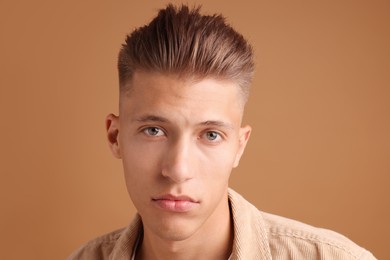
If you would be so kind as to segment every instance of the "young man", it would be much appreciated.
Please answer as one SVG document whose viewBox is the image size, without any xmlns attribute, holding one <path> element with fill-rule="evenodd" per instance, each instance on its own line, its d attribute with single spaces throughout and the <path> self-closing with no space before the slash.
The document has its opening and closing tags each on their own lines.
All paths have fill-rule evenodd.
<svg viewBox="0 0 390 260">
<path fill-rule="evenodd" d="M 170 259 L 217 259 L 375 259 L 370 253 L 339 234 L 326 230 L 316 228 L 291 220 L 261 212 L 234 191 L 228 188 L 228 181 L 232 169 L 238 165 L 252 130 L 249 126 L 240 126 L 254 67 L 252 49 L 243 37 L 226 24 L 221 16 L 201 16 L 198 9 L 191 10 L 185 6 L 178 8 L 169 5 L 148 25 L 138 29 L 128 36 L 119 54 L 120 102 L 119 116 L 111 114 L 106 119 L 108 141 L 114 156 L 122 159 L 128 192 L 138 212 L 132 223 L 126 228 L 93 240 L 74 253 L 69 259 Z"/>
</svg>

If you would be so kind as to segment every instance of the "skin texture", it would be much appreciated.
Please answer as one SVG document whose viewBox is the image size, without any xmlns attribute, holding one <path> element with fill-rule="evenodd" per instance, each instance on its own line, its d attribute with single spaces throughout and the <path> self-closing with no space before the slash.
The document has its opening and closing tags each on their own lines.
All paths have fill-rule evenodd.
<svg viewBox="0 0 390 260">
<path fill-rule="evenodd" d="M 241 100 L 242 95 L 238 86 L 232 82 L 217 80 L 210 78 L 197 81 L 184 80 L 174 76 L 155 73 L 136 72 L 130 84 L 131 91 L 121 94 L 119 117 L 111 114 L 106 118 L 107 131 L 110 147 L 115 157 L 122 159 L 128 192 L 143 221 L 144 235 L 141 248 L 137 254 L 137 259 L 226 259 L 230 255 L 233 236 L 227 195 L 228 183 L 232 168 L 237 166 L 247 143 L 251 130 L 249 126 L 241 127 L 243 108 Z"/>
</svg>

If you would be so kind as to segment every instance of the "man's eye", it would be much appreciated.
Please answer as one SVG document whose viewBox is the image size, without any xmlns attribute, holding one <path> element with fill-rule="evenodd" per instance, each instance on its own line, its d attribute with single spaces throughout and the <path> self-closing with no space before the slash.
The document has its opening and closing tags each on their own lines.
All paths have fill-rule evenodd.
<svg viewBox="0 0 390 260">
<path fill-rule="evenodd" d="M 216 141 L 220 139 L 221 137 L 219 133 L 212 131 L 208 131 L 210 132 L 206 132 L 205 135 L 206 139 L 210 141 Z"/>
<path fill-rule="evenodd" d="M 144 133 L 150 136 L 163 136 L 164 134 L 164 133 L 160 128 L 156 127 L 148 127 L 143 130 Z"/>
</svg>

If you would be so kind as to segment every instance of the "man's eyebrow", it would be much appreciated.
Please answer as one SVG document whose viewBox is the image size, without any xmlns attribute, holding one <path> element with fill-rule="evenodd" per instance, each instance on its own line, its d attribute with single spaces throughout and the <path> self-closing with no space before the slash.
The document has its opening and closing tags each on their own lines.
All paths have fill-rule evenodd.
<svg viewBox="0 0 390 260">
<path fill-rule="evenodd" d="M 165 123 L 169 121 L 169 120 L 163 117 L 152 115 L 146 115 L 135 119 L 134 121 L 141 122 L 160 122 Z"/>
<path fill-rule="evenodd" d="M 230 124 L 222 121 L 214 120 L 207 120 L 209 121 L 201 122 L 200 125 L 209 126 L 213 126 L 225 128 L 231 130 L 235 129 L 234 128 L 233 125 Z"/>
<path fill-rule="evenodd" d="M 208 120 L 198 124 L 198 125 L 203 126 L 207 126 L 220 127 L 225 128 L 229 130 L 233 130 L 234 129 L 233 125 L 222 121 L 216 120 Z M 165 118 L 160 116 L 150 115 L 146 115 L 138 118 L 135 118 L 134 121 L 141 122 L 141 123 L 148 122 L 156 122 L 165 123 L 169 122 L 169 120 Z"/>
</svg>

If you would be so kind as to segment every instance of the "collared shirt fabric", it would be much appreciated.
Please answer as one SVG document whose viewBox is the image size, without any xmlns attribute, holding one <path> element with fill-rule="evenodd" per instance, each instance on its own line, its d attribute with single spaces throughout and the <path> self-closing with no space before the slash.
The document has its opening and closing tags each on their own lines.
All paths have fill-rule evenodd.
<svg viewBox="0 0 390 260">
<path fill-rule="evenodd" d="M 260 211 L 232 189 L 229 189 L 229 201 L 233 220 L 234 234 L 232 253 L 230 260 L 269 260 L 273 259 L 282 260 L 293 259 L 299 260 L 306 259 L 371 260 L 376 259 L 370 252 L 352 242 L 347 238 L 335 232 L 329 230 L 313 227 L 300 222 L 285 218 Z M 115 260 L 131 260 L 135 253 L 137 241 L 142 230 L 142 222 L 140 216 L 137 214 L 131 224 L 126 228 L 112 232 L 89 242 L 69 256 L 68 260 L 90 260 L 94 259 Z"/>
<path fill-rule="evenodd" d="M 142 236 L 140 235 L 138 235 L 134 248 L 132 253 L 131 260 L 135 260 L 136 258 L 137 250 L 139 250 L 139 247 Z M 227 259 L 229 260 L 233 259 L 232 258 L 231 254 L 230 257 Z"/>
</svg>

